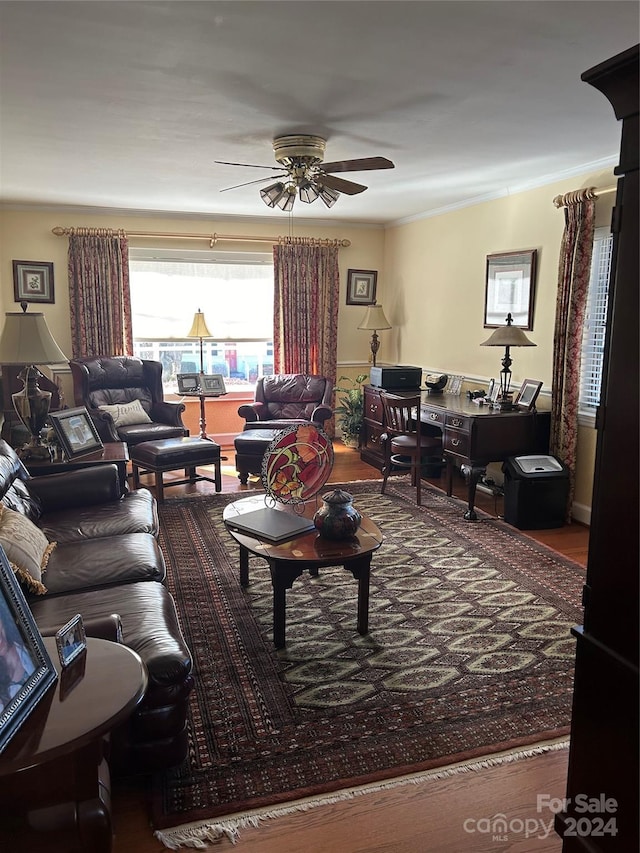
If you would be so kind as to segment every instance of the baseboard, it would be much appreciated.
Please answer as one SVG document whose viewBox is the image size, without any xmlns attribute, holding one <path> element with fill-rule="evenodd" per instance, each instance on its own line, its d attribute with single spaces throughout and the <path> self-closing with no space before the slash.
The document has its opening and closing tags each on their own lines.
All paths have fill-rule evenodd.
<svg viewBox="0 0 640 853">
<path fill-rule="evenodd" d="M 572 506 L 572 518 L 581 523 L 590 526 L 591 522 L 591 507 L 574 502 Z"/>
</svg>

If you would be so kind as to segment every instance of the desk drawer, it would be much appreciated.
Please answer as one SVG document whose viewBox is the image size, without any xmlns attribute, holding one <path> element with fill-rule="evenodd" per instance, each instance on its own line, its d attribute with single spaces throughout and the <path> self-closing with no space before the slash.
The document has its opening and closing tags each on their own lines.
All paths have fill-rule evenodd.
<svg viewBox="0 0 640 853">
<path fill-rule="evenodd" d="M 446 429 L 444 433 L 443 442 L 443 447 L 444 451 L 465 458 L 469 458 L 470 434 L 454 429 Z"/>
<path fill-rule="evenodd" d="M 445 426 L 448 427 L 469 433 L 471 429 L 471 418 L 460 414 L 447 412 L 445 415 Z"/>
<path fill-rule="evenodd" d="M 364 411 L 363 413 L 364 419 L 378 424 L 382 425 L 384 420 L 384 410 L 382 401 L 379 394 L 370 390 L 365 387 L 364 400 Z"/>
<path fill-rule="evenodd" d="M 445 410 L 429 410 L 426 406 L 421 406 L 421 419 L 424 424 L 431 424 L 443 428 L 445 423 Z"/>
<path fill-rule="evenodd" d="M 380 437 L 383 433 L 383 428 L 380 426 L 375 426 L 365 421 L 363 433 L 363 447 L 376 454 L 382 455 L 383 451 L 381 445 Z"/>
</svg>

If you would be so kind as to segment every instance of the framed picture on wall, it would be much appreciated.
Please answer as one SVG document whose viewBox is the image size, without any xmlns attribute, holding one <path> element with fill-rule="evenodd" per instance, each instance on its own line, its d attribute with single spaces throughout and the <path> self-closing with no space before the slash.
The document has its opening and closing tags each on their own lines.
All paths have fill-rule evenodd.
<svg viewBox="0 0 640 853">
<path fill-rule="evenodd" d="M 485 302 L 484 328 L 496 328 L 505 325 L 507 315 L 511 313 L 513 325 L 525 330 L 533 330 L 533 319 L 537 250 L 533 249 L 521 252 L 508 252 L 488 255 L 486 265 Z"/>
<path fill-rule="evenodd" d="M 15 302 L 54 303 L 54 284 L 53 263 L 17 260 L 13 260 L 14 298 Z"/>
<path fill-rule="evenodd" d="M 371 270 L 363 270 L 349 269 L 347 275 L 347 294 L 346 305 L 371 305 L 375 303 L 376 299 L 377 271 Z"/>
</svg>

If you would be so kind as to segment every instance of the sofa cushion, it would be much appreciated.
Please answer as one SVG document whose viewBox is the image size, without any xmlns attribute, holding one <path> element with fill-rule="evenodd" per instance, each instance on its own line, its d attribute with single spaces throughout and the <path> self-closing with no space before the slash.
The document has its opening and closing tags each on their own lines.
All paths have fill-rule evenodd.
<svg viewBox="0 0 640 853">
<path fill-rule="evenodd" d="M 0 506 L 0 542 L 20 582 L 25 586 L 27 590 L 36 594 L 43 594 L 47 591 L 42 582 L 42 574 L 46 567 L 51 554 L 56 546 L 55 542 L 50 543 L 44 533 L 30 520 L 18 512 Z"/>
<path fill-rule="evenodd" d="M 110 414 L 117 428 L 132 425 L 144 423 L 152 423 L 151 419 L 141 404 L 140 400 L 136 399 L 128 403 L 122 403 L 114 405 L 101 405 L 97 408 Z"/>
<path fill-rule="evenodd" d="M 49 596 L 132 583 L 138 581 L 164 581 L 166 570 L 163 556 L 154 537 L 146 533 L 130 533 L 118 537 L 83 540 L 61 544 L 50 555 L 45 580 Z M 124 588 L 123 595 L 127 594 Z"/>
<path fill-rule="evenodd" d="M 50 511 L 43 514 L 38 524 L 49 540 L 55 540 L 60 544 L 132 533 L 148 533 L 157 538 L 159 527 L 156 503 L 149 489 L 142 488 L 128 492 L 119 500 L 70 510 Z"/>
</svg>

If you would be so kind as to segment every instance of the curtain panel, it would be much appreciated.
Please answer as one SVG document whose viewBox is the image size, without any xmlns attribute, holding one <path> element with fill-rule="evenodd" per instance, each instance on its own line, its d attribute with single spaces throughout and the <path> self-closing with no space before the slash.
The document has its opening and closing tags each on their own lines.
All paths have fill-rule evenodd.
<svg viewBox="0 0 640 853">
<path fill-rule="evenodd" d="M 333 246 L 279 244 L 274 246 L 274 363 L 276 372 L 314 374 L 325 376 L 335 385 L 337 366 L 337 334 L 339 283 L 338 248 Z"/>
<path fill-rule="evenodd" d="M 72 350 L 74 358 L 103 355 L 132 355 L 133 343 L 129 281 L 128 241 L 123 232 L 102 234 L 98 233 L 72 233 L 69 238 L 68 269 Z"/>
<path fill-rule="evenodd" d="M 575 470 L 578 429 L 582 336 L 590 280 L 595 218 L 595 194 L 592 188 L 569 193 L 554 200 L 555 205 L 564 207 L 565 225 L 560 252 L 554 338 L 550 451 L 566 464 L 569 470 L 569 493 L 567 511 L 567 522 L 571 522 L 571 509 L 575 487 Z"/>
</svg>

